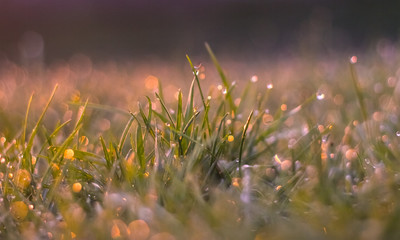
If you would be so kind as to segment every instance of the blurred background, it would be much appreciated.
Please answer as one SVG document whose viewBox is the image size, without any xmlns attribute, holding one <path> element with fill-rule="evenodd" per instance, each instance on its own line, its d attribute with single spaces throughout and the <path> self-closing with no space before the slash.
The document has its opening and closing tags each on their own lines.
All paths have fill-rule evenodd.
<svg viewBox="0 0 400 240">
<path fill-rule="evenodd" d="M 195 1 L 175 0 L 162 1 L 158 0 L 137 0 L 133 1 L 123 0 L 112 1 L 104 0 L 73 0 L 65 1 L 43 0 L 0 0 L 0 56 L 20 63 L 39 56 L 46 64 L 58 59 L 68 59 L 76 53 L 81 53 L 96 61 L 112 59 L 116 60 L 135 59 L 162 59 L 167 60 L 184 59 L 186 53 L 195 56 L 205 55 L 204 42 L 208 42 L 220 56 L 237 57 L 245 61 L 266 58 L 284 54 L 289 55 L 305 51 L 309 53 L 324 55 L 331 51 L 354 51 L 376 45 L 378 41 L 397 41 L 400 31 L 400 1 L 352 0 L 208 0 Z"/>
</svg>

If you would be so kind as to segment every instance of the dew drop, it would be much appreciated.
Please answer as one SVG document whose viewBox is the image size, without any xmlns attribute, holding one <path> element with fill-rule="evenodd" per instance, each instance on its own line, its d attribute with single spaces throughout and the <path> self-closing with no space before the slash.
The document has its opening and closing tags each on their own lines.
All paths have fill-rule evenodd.
<svg viewBox="0 0 400 240">
<path fill-rule="evenodd" d="M 270 84 L 267 84 L 267 89 L 272 89 L 273 88 L 273 84 L 272 83 L 268 83 Z"/>
<path fill-rule="evenodd" d="M 400 131 L 397 131 L 396 134 L 396 136 L 400 137 Z"/>
<path fill-rule="evenodd" d="M 350 63 L 354 64 L 357 63 L 357 59 L 358 61 L 357 56 L 352 56 L 350 59 Z"/>
<path fill-rule="evenodd" d="M 325 94 L 323 93 L 317 93 L 316 96 L 318 100 L 323 100 L 325 98 Z"/>
<path fill-rule="evenodd" d="M 251 82 L 255 83 L 256 82 L 258 81 L 258 76 L 255 75 L 251 77 Z"/>
</svg>

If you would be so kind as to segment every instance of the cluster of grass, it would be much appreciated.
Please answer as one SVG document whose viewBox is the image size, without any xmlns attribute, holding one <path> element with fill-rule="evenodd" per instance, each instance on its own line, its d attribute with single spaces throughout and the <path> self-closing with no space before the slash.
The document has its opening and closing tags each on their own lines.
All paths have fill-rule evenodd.
<svg viewBox="0 0 400 240">
<path fill-rule="evenodd" d="M 187 58 L 194 76 L 186 98 L 180 90 L 173 105 L 165 101 L 163 89 L 160 83 L 154 99 L 150 98 L 138 105 L 136 113 L 78 100 L 70 103 L 69 118 L 64 121 L 56 120 L 49 128 L 44 122 L 57 92 L 56 86 L 41 114 L 35 121 L 30 117 L 34 96 L 30 98 L 23 124 L 15 126 L 11 112 L 1 113 L 0 166 L 0 239 L 258 239 L 400 239 L 400 187 L 399 108 L 396 102 L 397 77 L 374 76 L 373 83 L 358 78 L 356 59 L 351 57 L 350 70 L 343 75 L 338 74 L 343 92 L 334 94 L 337 88 L 317 88 L 308 96 L 295 96 L 302 101 L 296 104 L 280 102 L 272 98 L 274 89 L 273 83 L 258 85 L 256 75 L 238 92 L 236 84 L 229 81 L 210 48 L 206 47 L 222 81 L 219 95 L 212 97 L 205 94 L 199 79 L 199 69 Z M 92 128 L 98 117 L 105 115 L 117 115 L 126 122 L 124 127 L 112 123 L 100 134 L 94 134 Z"/>
</svg>

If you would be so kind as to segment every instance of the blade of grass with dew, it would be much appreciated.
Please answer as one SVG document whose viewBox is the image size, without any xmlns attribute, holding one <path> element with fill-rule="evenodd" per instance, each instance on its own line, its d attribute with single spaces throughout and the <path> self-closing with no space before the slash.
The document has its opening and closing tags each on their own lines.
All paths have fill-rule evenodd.
<svg viewBox="0 0 400 240">
<path fill-rule="evenodd" d="M 21 163 L 22 168 L 27 169 L 29 169 L 31 173 L 33 171 L 32 167 L 31 156 L 31 150 L 33 146 L 33 142 L 38 130 L 39 126 L 42 122 L 45 115 L 54 97 L 56 91 L 58 87 L 58 84 L 56 84 L 44 109 L 37 122 L 32 131 L 26 148 L 23 154 L 23 159 Z"/>
<path fill-rule="evenodd" d="M 210 56 L 212 61 L 218 72 L 223 83 L 223 84 L 227 91 L 227 93 L 225 97 L 228 100 L 229 104 L 230 107 L 232 112 L 236 113 L 236 109 L 237 110 L 234 104 L 231 94 L 229 94 L 229 90 L 231 86 L 230 82 L 229 82 L 224 73 L 216 57 L 208 43 L 205 43 L 205 46 Z"/>
<path fill-rule="evenodd" d="M 191 60 L 187 54 L 186 57 L 189 63 L 191 68 L 194 75 L 195 80 L 196 80 L 201 98 L 203 105 L 205 115 L 204 116 L 204 123 L 208 130 L 209 135 L 211 135 L 211 129 L 208 117 L 208 110 L 207 110 L 209 107 L 206 103 L 201 86 L 198 77 L 198 73 L 193 64 Z"/>
<path fill-rule="evenodd" d="M 241 168 L 242 164 L 242 158 L 244 142 L 246 137 L 246 133 L 251 119 L 253 115 L 253 109 L 250 113 L 245 125 L 244 126 L 244 127 L 241 139 L 239 151 L 239 175 L 241 178 L 242 174 Z"/>
<path fill-rule="evenodd" d="M 204 108 L 206 108 L 206 104 L 203 92 L 202 91 L 202 90 L 199 79 L 198 78 L 198 72 L 195 68 L 191 60 L 187 54 L 186 57 L 189 63 L 191 68 L 194 75 L 194 79 L 195 79 L 198 86 L 199 91 L 203 105 Z"/>
</svg>

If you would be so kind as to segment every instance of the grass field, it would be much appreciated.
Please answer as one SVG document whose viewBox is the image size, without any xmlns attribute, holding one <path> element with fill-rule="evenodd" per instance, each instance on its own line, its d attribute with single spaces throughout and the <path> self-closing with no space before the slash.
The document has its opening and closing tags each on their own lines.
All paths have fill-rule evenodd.
<svg viewBox="0 0 400 240">
<path fill-rule="evenodd" d="M 253 67 L 242 64 L 231 66 L 232 72 L 224 71 L 211 49 L 206 46 L 211 59 L 202 65 L 190 57 L 182 75 L 174 74 L 155 66 L 159 74 L 166 72 L 172 76 L 185 76 L 189 79 L 165 79 L 142 70 L 138 74 L 132 66 L 112 63 L 96 66 L 85 56 L 51 66 L 20 66 L 10 62 L 3 63 L 0 95 L 0 239 L 135 239 L 139 240 L 212 239 L 400 239 L 400 144 L 399 101 L 400 55 L 385 55 L 371 51 L 359 56 L 316 59 L 304 57 L 282 60 L 272 64 L 260 63 Z"/>
</svg>

